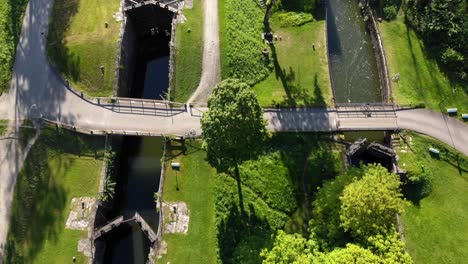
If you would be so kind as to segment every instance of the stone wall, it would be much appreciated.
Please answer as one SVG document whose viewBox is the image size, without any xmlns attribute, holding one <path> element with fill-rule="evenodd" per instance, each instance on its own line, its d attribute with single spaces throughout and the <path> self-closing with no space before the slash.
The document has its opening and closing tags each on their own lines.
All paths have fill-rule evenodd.
<svg viewBox="0 0 468 264">
<path fill-rule="evenodd" d="M 123 19 L 119 39 L 119 45 L 120 49 L 116 59 L 116 65 L 115 82 L 114 96 L 127 97 L 130 93 L 131 88 L 133 83 L 133 77 L 136 64 L 137 54 L 137 37 L 135 32 L 130 18 L 124 12 Z"/>
<path fill-rule="evenodd" d="M 360 0 L 360 3 L 363 7 L 363 14 L 365 18 L 366 25 L 369 31 L 374 50 L 380 82 L 380 86 L 382 98 L 382 103 L 393 103 L 393 100 L 391 92 L 391 84 L 389 80 L 389 75 L 384 51 L 382 42 L 380 37 L 377 23 L 374 17 L 374 13 L 366 0 Z"/>
</svg>

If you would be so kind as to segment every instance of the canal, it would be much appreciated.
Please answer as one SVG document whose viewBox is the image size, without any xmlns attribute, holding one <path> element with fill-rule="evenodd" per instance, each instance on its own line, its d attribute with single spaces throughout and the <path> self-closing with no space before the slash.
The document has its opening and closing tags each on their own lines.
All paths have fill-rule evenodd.
<svg viewBox="0 0 468 264">
<path fill-rule="evenodd" d="M 112 219 L 121 215 L 126 219 L 132 218 L 136 212 L 142 216 L 144 220 L 148 223 L 155 233 L 157 232 L 159 218 L 156 209 L 156 205 L 154 199 L 154 193 L 158 192 L 161 168 L 161 159 L 163 155 L 163 140 L 159 137 L 135 137 L 129 136 L 123 138 L 121 144 L 120 157 L 118 161 L 118 172 L 116 176 L 117 185 L 114 200 L 114 207 L 106 216 L 107 219 Z M 104 256 L 104 263 L 145 263 L 150 249 L 150 242 L 146 235 L 142 231 L 139 225 L 134 222 L 130 222 L 117 228 L 104 237 L 106 244 Z"/>
<path fill-rule="evenodd" d="M 166 8 L 151 4 L 147 4 L 127 11 L 126 14 L 132 26 L 129 30 L 132 30 L 135 34 L 135 44 L 131 46 L 136 50 L 132 53 L 136 57 L 134 70 L 129 94 L 124 96 L 136 98 L 155 99 L 161 100 L 168 91 L 169 83 L 169 76 L 170 46 L 172 27 L 172 21 L 174 17 L 174 13 Z"/>
<path fill-rule="evenodd" d="M 370 103 L 382 101 L 379 76 L 377 69 L 377 63 L 371 39 L 362 16 L 359 5 L 357 0 L 327 0 L 327 30 L 330 70 L 330 75 L 336 103 Z"/>
</svg>

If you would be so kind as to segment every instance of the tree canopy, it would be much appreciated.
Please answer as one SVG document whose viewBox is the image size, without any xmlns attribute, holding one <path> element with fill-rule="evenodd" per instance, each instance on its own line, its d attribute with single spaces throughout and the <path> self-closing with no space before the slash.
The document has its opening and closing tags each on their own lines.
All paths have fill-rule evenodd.
<svg viewBox="0 0 468 264">
<path fill-rule="evenodd" d="M 460 0 L 409 0 L 407 4 L 406 19 L 415 30 L 423 36 L 425 41 L 434 52 L 437 59 L 449 69 L 451 73 L 454 73 L 457 78 L 467 82 L 468 80 L 466 57 L 466 47 L 468 43 L 468 14 L 466 1 Z"/>
<path fill-rule="evenodd" d="M 279 231 L 271 250 L 263 250 L 261 254 L 264 264 L 299 264 L 306 263 L 329 264 L 346 264 L 350 263 L 363 264 L 391 264 L 395 263 L 402 264 L 409 264 L 413 263 L 412 259 L 403 249 L 404 244 L 398 239 L 396 231 L 389 236 L 385 237 L 381 236 L 370 239 L 371 245 L 367 247 L 362 246 L 357 244 L 349 243 L 344 248 L 338 247 L 328 252 L 319 251 L 317 244 L 313 237 L 306 239 L 298 234 L 287 234 L 282 231 Z"/>
<path fill-rule="evenodd" d="M 241 162 L 256 156 L 261 151 L 263 143 L 268 138 L 269 134 L 266 128 L 266 121 L 263 117 L 263 110 L 259 104 L 256 95 L 247 84 L 243 83 L 236 79 L 226 79 L 216 86 L 208 101 L 209 110 L 203 114 L 201 121 L 204 144 L 207 150 L 209 161 L 217 168 L 226 169 L 237 165 Z"/>
<path fill-rule="evenodd" d="M 368 165 L 361 168 L 355 168 L 331 181 L 326 182 L 318 191 L 316 199 L 313 204 L 313 218 L 310 222 L 311 236 L 307 239 L 298 234 L 289 234 L 279 231 L 271 250 L 264 249 L 261 254 L 265 264 L 276 263 L 372 263 L 400 263 L 407 264 L 412 263 L 412 259 L 404 250 L 404 245 L 394 227 L 395 216 L 396 212 L 401 212 L 404 202 L 399 192 L 400 182 L 398 177 L 379 165 Z M 345 230 L 360 234 L 353 240 Z"/>
<path fill-rule="evenodd" d="M 403 212 L 404 203 L 400 189 L 401 183 L 397 175 L 390 173 L 384 168 L 380 166 L 370 166 L 365 169 L 363 177 L 346 186 L 340 198 L 341 204 L 340 217 L 342 224 L 346 231 L 350 231 L 354 234 L 360 237 L 367 237 L 379 234 L 383 234 L 393 226 L 394 226 L 396 214 Z"/>
</svg>

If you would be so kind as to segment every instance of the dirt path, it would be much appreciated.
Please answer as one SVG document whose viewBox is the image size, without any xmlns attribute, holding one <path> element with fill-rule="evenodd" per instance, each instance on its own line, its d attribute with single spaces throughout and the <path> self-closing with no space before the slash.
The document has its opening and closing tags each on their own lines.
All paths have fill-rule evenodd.
<svg viewBox="0 0 468 264">
<path fill-rule="evenodd" d="M 203 38 L 204 44 L 202 66 L 202 76 L 199 85 L 188 101 L 189 103 L 198 102 L 206 103 L 214 87 L 221 79 L 220 62 L 220 51 L 219 30 L 218 7 L 218 0 L 204 0 L 204 34 Z"/>
</svg>

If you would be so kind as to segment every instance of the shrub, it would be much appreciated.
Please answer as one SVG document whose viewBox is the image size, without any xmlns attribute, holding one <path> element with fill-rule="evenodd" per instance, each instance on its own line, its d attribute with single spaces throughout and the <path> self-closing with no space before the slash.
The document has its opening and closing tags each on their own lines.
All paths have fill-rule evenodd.
<svg viewBox="0 0 468 264">
<path fill-rule="evenodd" d="M 225 8 L 226 8 L 226 37 L 226 47 L 223 47 L 226 57 L 226 61 L 222 63 L 227 67 L 225 77 L 231 77 L 239 79 L 247 84 L 252 85 L 262 80 L 268 76 L 272 68 L 272 63 L 267 59 L 265 59 L 261 52 L 265 46 L 261 39 L 261 35 L 263 28 L 263 10 L 254 1 L 226 0 Z"/>
<path fill-rule="evenodd" d="M 314 19 L 312 15 L 307 13 L 302 13 L 288 12 L 286 13 L 282 13 L 278 15 L 279 23 L 280 27 L 291 27 L 300 26 L 307 23 L 314 21 Z"/>
<path fill-rule="evenodd" d="M 392 20 L 396 18 L 397 14 L 397 7 L 393 5 L 391 5 L 383 8 L 383 16 L 385 20 Z"/>
</svg>

